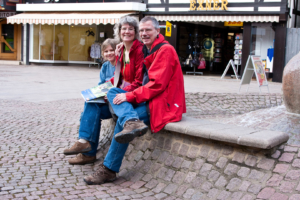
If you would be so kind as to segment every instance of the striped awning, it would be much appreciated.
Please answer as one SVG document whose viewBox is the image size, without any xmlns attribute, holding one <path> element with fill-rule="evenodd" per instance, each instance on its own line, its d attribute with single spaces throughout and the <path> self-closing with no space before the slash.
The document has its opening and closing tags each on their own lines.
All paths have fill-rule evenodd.
<svg viewBox="0 0 300 200">
<path fill-rule="evenodd" d="M 150 15 L 150 16 L 154 17 L 159 21 L 174 21 L 195 22 L 223 22 L 227 21 L 246 22 L 279 22 L 279 16 L 273 15 L 223 15 Z"/>
<path fill-rule="evenodd" d="M 80 24 L 82 25 L 87 24 L 91 25 L 92 24 L 113 24 L 118 23 L 120 18 L 126 15 L 133 14 L 136 12 L 75 12 L 77 13 L 71 12 L 42 12 L 38 13 L 23 13 L 9 17 L 7 17 L 7 23 L 27 24 L 52 24 L 56 25 L 59 24 L 63 25 L 66 24 L 70 25 L 72 24 L 76 25 Z"/>
</svg>

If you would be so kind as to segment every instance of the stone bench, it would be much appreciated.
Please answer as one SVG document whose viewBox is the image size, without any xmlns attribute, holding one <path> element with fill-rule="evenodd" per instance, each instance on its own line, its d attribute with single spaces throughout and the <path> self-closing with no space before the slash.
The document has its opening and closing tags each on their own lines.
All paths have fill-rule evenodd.
<svg viewBox="0 0 300 200">
<path fill-rule="evenodd" d="M 191 136 L 213 140 L 218 141 L 239 145 L 256 148 L 263 149 L 270 149 L 288 141 L 289 137 L 287 133 L 276 131 L 264 130 L 245 127 L 237 126 L 229 124 L 222 124 L 217 122 L 201 119 L 197 119 L 189 117 L 184 116 L 180 122 L 171 123 L 167 124 L 164 128 L 165 130 L 179 133 Z"/>
</svg>

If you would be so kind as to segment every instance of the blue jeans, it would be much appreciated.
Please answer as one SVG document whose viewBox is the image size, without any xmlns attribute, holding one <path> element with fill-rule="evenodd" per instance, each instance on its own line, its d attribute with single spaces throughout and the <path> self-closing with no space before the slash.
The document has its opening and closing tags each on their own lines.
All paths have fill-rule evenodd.
<svg viewBox="0 0 300 200">
<path fill-rule="evenodd" d="M 81 116 L 79 132 L 79 139 L 84 139 L 90 142 L 92 149 L 89 153 L 84 153 L 84 155 L 91 156 L 96 156 L 98 144 L 99 142 L 99 138 L 101 126 L 101 119 L 108 119 L 112 117 L 107 104 L 97 103 L 85 103 L 84 108 L 84 110 Z"/>
<path fill-rule="evenodd" d="M 113 105 L 113 100 L 116 96 L 117 94 L 121 93 L 125 93 L 127 92 L 119 88 L 113 88 L 108 91 L 107 97 L 115 113 L 118 117 L 114 131 L 114 135 L 122 131 L 124 126 L 125 122 L 131 119 L 138 119 L 142 121 L 146 124 L 150 124 L 149 117 L 146 109 L 146 105 L 145 103 L 137 104 L 132 104 L 128 102 L 124 102 L 118 105 L 114 104 Z M 128 144 L 122 144 L 115 141 L 114 137 L 113 137 L 109 150 L 104 160 L 104 165 L 111 170 L 117 172 L 119 172 L 122 162 L 124 156 L 128 146 Z"/>
</svg>

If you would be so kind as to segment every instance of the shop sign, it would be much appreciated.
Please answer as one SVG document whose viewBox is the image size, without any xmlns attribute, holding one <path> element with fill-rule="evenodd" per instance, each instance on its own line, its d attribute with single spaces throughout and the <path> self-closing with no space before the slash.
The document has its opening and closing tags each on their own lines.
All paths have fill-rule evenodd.
<svg viewBox="0 0 300 200">
<path fill-rule="evenodd" d="M 12 16 L 16 14 L 16 12 L 0 12 L 0 18 L 6 18 Z"/>
<path fill-rule="evenodd" d="M 15 3 L 19 3 L 19 0 L 6 0 L 9 2 Z"/>
<path fill-rule="evenodd" d="M 45 3 L 52 2 L 59 2 L 59 0 L 44 0 Z"/>
<path fill-rule="evenodd" d="M 172 24 L 170 22 L 166 21 L 166 29 L 165 36 L 170 37 L 171 37 Z"/>
<path fill-rule="evenodd" d="M 224 26 L 243 26 L 243 22 L 237 21 L 239 22 L 232 21 L 228 21 L 230 22 L 224 22 Z"/>
<path fill-rule="evenodd" d="M 190 10 L 228 10 L 227 6 L 228 4 L 228 0 L 190 0 Z M 198 6 L 198 8 L 196 4 L 200 5 Z"/>
</svg>

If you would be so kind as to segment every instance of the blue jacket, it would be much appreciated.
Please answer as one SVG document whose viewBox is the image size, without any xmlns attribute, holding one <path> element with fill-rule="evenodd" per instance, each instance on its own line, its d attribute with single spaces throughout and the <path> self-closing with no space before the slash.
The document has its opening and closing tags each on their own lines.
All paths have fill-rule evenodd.
<svg viewBox="0 0 300 200">
<path fill-rule="evenodd" d="M 108 81 L 114 76 L 115 66 L 114 66 L 108 61 L 104 63 L 103 63 L 102 67 L 100 71 L 100 80 L 98 84 L 99 85 L 105 83 L 107 81 Z"/>
</svg>

